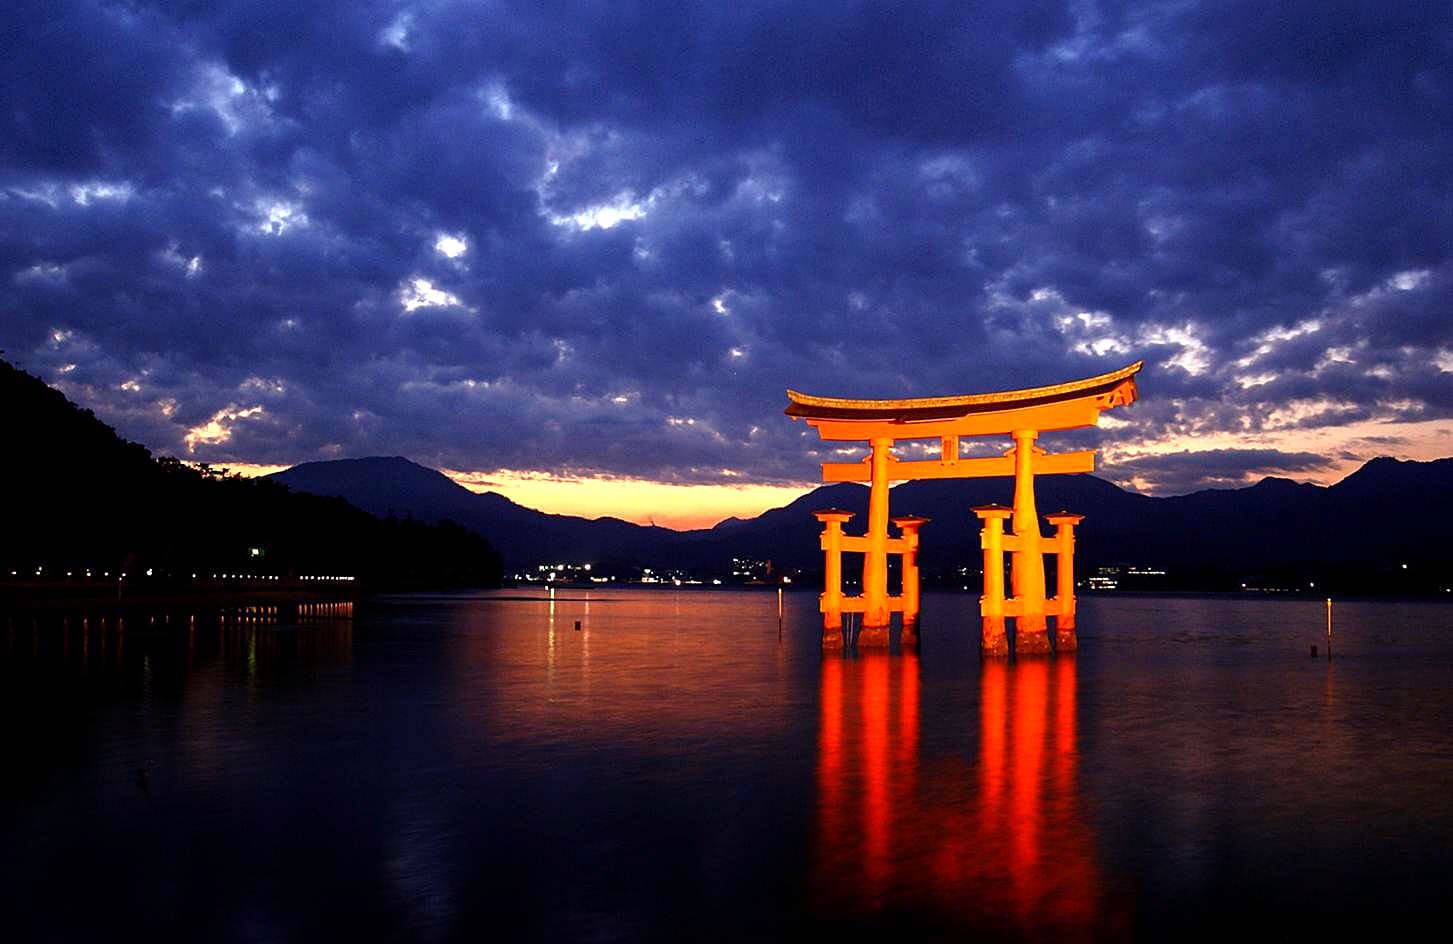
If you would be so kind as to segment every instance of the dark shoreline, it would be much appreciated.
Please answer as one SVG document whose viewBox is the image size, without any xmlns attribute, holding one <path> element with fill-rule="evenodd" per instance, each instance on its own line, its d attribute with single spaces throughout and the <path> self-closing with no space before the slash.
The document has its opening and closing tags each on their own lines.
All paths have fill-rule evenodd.
<svg viewBox="0 0 1453 944">
<path fill-rule="evenodd" d="M 297 604 L 354 600 L 365 594 L 355 584 L 332 587 L 322 584 L 311 586 L 292 584 L 281 586 L 242 585 L 238 586 L 164 587 L 123 588 L 119 594 L 115 585 L 99 584 L 50 583 L 46 584 L 3 582 L 0 586 L 0 612 L 55 611 L 70 609 L 101 610 L 122 610 L 135 608 L 180 607 L 210 608 L 278 604 Z"/>
<path fill-rule="evenodd" d="M 308 585 L 295 582 L 279 586 L 262 584 L 174 587 L 124 588 L 119 596 L 113 584 L 52 582 L 39 583 L 0 581 L 0 613 L 77 609 L 114 611 L 136 608 L 162 608 L 185 607 L 209 609 L 240 606 L 302 604 L 356 601 L 381 595 L 442 595 L 547 589 L 547 584 L 487 587 L 364 587 L 357 583 Z M 1324 594 L 1293 591 L 1137 590 L 1079 591 L 1080 599 L 1134 598 L 1171 599 L 1322 601 Z M 657 593 L 667 591 L 768 592 L 778 588 L 795 597 L 817 592 L 815 588 L 799 585 L 785 587 L 728 585 L 651 585 L 630 583 L 589 585 L 562 582 L 554 585 L 559 591 L 572 592 L 607 589 Z M 1390 602 L 1453 603 L 1453 596 L 1440 594 L 1376 593 L 1363 592 L 1332 596 L 1335 602 Z M 943 587 L 926 587 L 924 592 L 960 596 L 974 593 Z"/>
</svg>

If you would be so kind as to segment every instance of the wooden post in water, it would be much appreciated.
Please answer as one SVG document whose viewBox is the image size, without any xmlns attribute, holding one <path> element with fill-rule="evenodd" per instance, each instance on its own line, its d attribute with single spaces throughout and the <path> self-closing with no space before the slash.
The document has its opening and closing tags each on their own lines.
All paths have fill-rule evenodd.
<svg viewBox="0 0 1453 944">
<path fill-rule="evenodd" d="M 887 590 L 888 529 L 889 519 L 889 465 L 892 460 L 893 439 L 889 437 L 873 437 L 870 441 L 870 464 L 871 472 L 868 517 L 862 583 L 863 609 L 859 624 L 858 645 L 884 648 L 888 646 L 890 608 Z"/>
<path fill-rule="evenodd" d="M 843 524 L 853 517 L 853 513 L 834 509 L 825 509 L 814 513 L 824 527 L 819 544 L 824 553 L 824 569 L 825 577 L 824 592 L 821 596 L 819 608 L 823 616 L 823 627 L 821 643 L 823 649 L 834 650 L 842 649 L 844 644 L 841 577 L 842 565 Z"/>
<path fill-rule="evenodd" d="M 1015 482 L 1012 516 L 1014 539 L 1011 552 L 1011 587 L 1017 604 L 1014 647 L 1017 655 L 1049 653 L 1050 645 L 1047 630 L 1042 538 L 1034 493 L 1034 443 L 1038 435 L 1038 430 L 1023 428 L 1011 431 L 1014 440 Z"/>
<path fill-rule="evenodd" d="M 995 504 L 975 507 L 971 509 L 981 521 L 981 545 L 983 552 L 983 594 L 980 601 L 981 617 L 981 654 L 995 656 L 1008 656 L 1009 650 L 1005 624 L 1006 614 L 1003 568 L 1004 548 L 1004 523 L 1012 514 L 1011 509 Z"/>
<path fill-rule="evenodd" d="M 900 530 L 903 547 L 901 554 L 901 586 L 902 626 L 899 645 L 911 647 L 917 645 L 920 608 L 920 580 L 917 562 L 917 552 L 919 545 L 919 528 L 931 519 L 919 516 L 901 516 L 890 519 Z"/>
<path fill-rule="evenodd" d="M 1056 528 L 1055 541 L 1057 560 L 1057 609 L 1055 639 L 1055 652 L 1067 652 L 1077 649 L 1075 588 L 1074 583 L 1074 527 L 1083 520 L 1084 516 L 1062 511 L 1045 517 Z"/>
<path fill-rule="evenodd" d="M 1329 660 L 1332 653 L 1332 634 L 1333 620 L 1332 611 L 1333 603 L 1331 598 L 1326 598 L 1326 617 L 1327 651 Z"/>
</svg>

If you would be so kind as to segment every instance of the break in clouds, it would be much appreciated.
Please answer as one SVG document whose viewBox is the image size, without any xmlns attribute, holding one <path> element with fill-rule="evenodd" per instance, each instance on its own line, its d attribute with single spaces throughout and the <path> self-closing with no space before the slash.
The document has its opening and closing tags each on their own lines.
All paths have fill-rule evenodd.
<svg viewBox="0 0 1453 944">
<path fill-rule="evenodd" d="M 433 466 L 631 476 L 690 483 L 815 480 L 816 436 L 781 416 L 785 387 L 847 395 L 912 396 L 1011 388 L 1095 374 L 1144 357 L 1143 400 L 1103 431 L 1107 474 L 1146 489 L 1176 492 L 1276 472 L 1306 477 L 1350 457 L 1401 453 L 1408 441 L 1368 430 L 1426 429 L 1453 413 L 1453 27 L 1448 3 L 751 4 L 231 2 L 40 2 L 9 7 L 0 50 L 0 348 L 118 428 L 157 451 L 208 462 L 290 463 L 332 457 L 401 453 Z"/>
</svg>

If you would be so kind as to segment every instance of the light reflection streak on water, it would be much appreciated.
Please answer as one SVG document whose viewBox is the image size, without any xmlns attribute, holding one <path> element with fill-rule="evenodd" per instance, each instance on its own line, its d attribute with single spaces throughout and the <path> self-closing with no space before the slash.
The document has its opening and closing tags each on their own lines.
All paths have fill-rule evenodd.
<svg viewBox="0 0 1453 944">
<path fill-rule="evenodd" d="M 1009 872 L 1012 879 L 1016 909 L 1021 921 L 1028 918 L 1036 897 L 1034 885 L 1035 873 L 1040 862 L 1043 822 L 1042 774 L 1046 743 L 1047 662 L 1041 659 L 1029 659 L 1016 665 L 1015 694 L 1010 736 L 1013 761 L 1010 783 L 1011 802 Z"/>
<path fill-rule="evenodd" d="M 881 894 L 888 872 L 890 823 L 889 778 L 899 770 L 890 765 L 887 751 L 889 732 L 889 660 L 885 655 L 876 654 L 861 661 L 863 685 L 860 693 L 861 757 L 861 779 L 864 802 L 862 816 L 864 874 L 865 896 L 876 899 Z"/>
<path fill-rule="evenodd" d="M 15 939 L 96 939 L 107 923 L 183 913 L 158 939 L 200 936 L 251 909 L 296 940 L 314 938 L 322 925 L 364 937 L 685 939 L 709 914 L 725 940 L 788 939 L 841 916 L 848 938 L 912 939 L 921 927 L 937 938 L 1124 938 L 1130 912 L 1146 940 L 1175 939 L 1188 922 L 1210 921 L 1217 932 L 1275 917 L 1340 926 L 1342 913 L 1386 918 L 1383 901 L 1402 895 L 1414 917 L 1442 913 L 1453 819 L 1449 796 L 1453 607 L 1348 605 L 1335 662 L 1307 659 L 1307 645 L 1325 638 L 1316 605 L 1126 599 L 1085 601 L 1081 652 L 1074 658 L 982 664 L 971 634 L 974 600 L 926 631 L 923 655 L 822 658 L 811 597 L 788 597 L 787 627 L 780 636 L 773 595 L 573 590 L 547 599 L 413 600 L 377 605 L 361 622 L 355 649 L 351 623 L 242 613 L 201 614 L 175 635 L 141 617 L 102 616 L 7 623 L 0 665 L 12 697 L 9 848 L 29 850 L 2 871 L 15 901 L 44 900 L 40 913 L 73 933 L 19 933 Z M 76 862 L 119 878 L 94 909 L 69 909 Z M 941 615 L 958 597 L 930 601 Z M 254 895 L 259 874 L 276 880 Z"/>
<path fill-rule="evenodd" d="M 824 658 L 820 678 L 815 875 L 813 884 L 822 909 L 866 916 L 902 908 L 963 917 L 978 926 L 1016 934 L 1047 926 L 1075 936 L 1091 935 L 1107 915 L 1104 883 L 1093 853 L 1094 843 L 1076 791 L 1076 668 L 1074 659 L 986 662 L 981 670 L 978 718 L 966 720 L 978 727 L 978 753 L 969 769 L 960 756 L 924 757 L 921 752 L 918 656 L 873 654 L 850 660 Z"/>
</svg>

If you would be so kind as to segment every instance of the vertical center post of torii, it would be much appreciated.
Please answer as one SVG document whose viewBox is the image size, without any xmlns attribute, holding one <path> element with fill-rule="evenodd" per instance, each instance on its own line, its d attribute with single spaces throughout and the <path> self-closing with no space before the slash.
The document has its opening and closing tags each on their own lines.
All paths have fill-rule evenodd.
<svg viewBox="0 0 1453 944">
<path fill-rule="evenodd" d="M 1014 536 L 1011 557 L 1011 580 L 1013 596 L 1022 602 L 1016 625 L 1016 651 L 1024 653 L 1049 651 L 1047 631 L 1045 581 L 1041 535 L 1034 494 L 1034 452 L 1038 431 L 1031 429 L 1015 429 L 1011 433 L 1015 443 L 1015 483 L 1012 524 Z"/>
<path fill-rule="evenodd" d="M 889 481 L 888 470 L 893 442 L 892 438 L 872 438 L 871 442 L 871 474 L 868 519 L 868 543 L 863 566 L 863 591 L 865 608 L 862 627 L 874 629 L 885 628 L 891 623 L 887 587 L 887 554 L 889 511 Z"/>
</svg>

